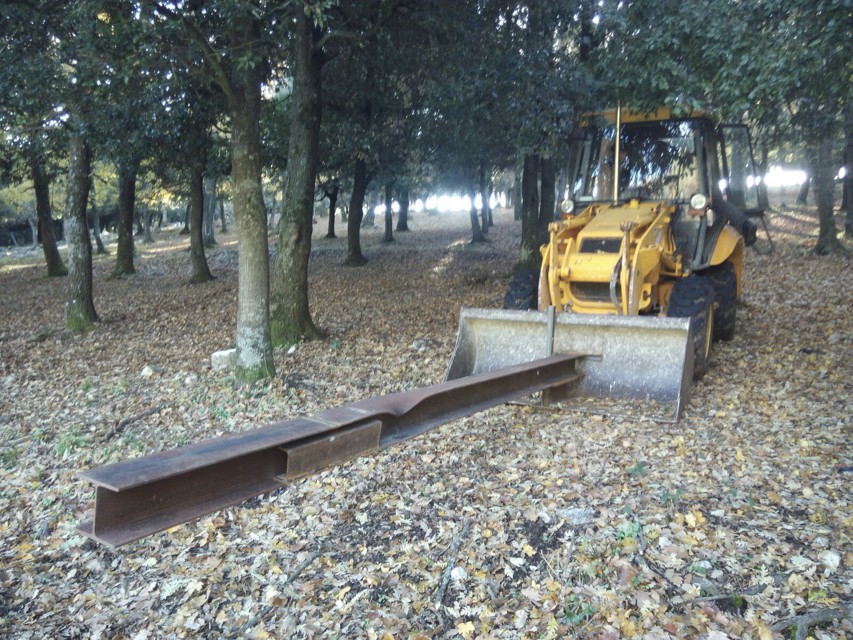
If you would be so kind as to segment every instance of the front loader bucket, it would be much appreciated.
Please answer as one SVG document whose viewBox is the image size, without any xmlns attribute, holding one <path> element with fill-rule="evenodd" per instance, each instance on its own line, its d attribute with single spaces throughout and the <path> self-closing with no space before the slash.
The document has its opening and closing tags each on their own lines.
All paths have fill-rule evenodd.
<svg viewBox="0 0 853 640">
<path fill-rule="evenodd" d="M 577 365 L 583 377 L 570 393 L 574 396 L 582 396 L 653 401 L 672 406 L 675 420 L 679 418 L 688 400 L 693 371 L 692 338 L 689 319 L 640 316 L 587 315 L 567 313 L 549 314 L 545 312 L 462 308 L 456 346 L 446 376 L 447 380 L 495 370 L 563 352 L 587 354 Z"/>
</svg>

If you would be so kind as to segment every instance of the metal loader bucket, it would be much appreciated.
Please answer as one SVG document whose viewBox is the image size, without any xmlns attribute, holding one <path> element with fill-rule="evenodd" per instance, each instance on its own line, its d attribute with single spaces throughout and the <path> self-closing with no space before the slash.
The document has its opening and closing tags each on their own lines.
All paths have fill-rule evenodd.
<svg viewBox="0 0 853 640">
<path fill-rule="evenodd" d="M 584 376 L 571 393 L 575 396 L 651 400 L 672 406 L 675 420 L 679 417 L 688 400 L 693 371 L 692 337 L 689 318 L 667 318 L 643 316 L 586 315 L 566 313 L 551 314 L 551 323 L 547 312 L 462 308 L 456 345 L 446 376 L 446 381 L 494 370 L 548 356 L 552 353 L 575 353 L 588 354 L 578 363 L 578 369 Z"/>
</svg>

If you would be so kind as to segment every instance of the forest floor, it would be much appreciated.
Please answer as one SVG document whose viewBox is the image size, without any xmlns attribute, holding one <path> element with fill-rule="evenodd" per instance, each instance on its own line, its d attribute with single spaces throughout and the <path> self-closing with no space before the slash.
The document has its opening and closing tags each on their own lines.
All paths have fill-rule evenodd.
<svg viewBox="0 0 853 640">
<path fill-rule="evenodd" d="M 77 337 L 63 331 L 64 281 L 45 277 L 39 254 L 0 253 L 0 636 L 12 638 L 584 638 L 790 638 L 798 616 L 810 616 L 812 638 L 853 637 L 853 454 L 851 426 L 853 387 L 853 275 L 850 258 L 813 256 L 817 225 L 813 208 L 785 206 L 767 215 L 776 252 L 748 250 L 737 337 L 715 347 L 711 367 L 677 424 L 655 421 L 638 404 L 619 417 L 502 406 L 461 419 L 397 446 L 291 483 L 282 489 L 113 551 L 78 534 L 76 524 L 91 515 L 93 488 L 75 475 L 79 470 L 441 381 L 454 344 L 460 306 L 499 308 L 518 251 L 519 223 L 500 209 L 488 243 L 471 246 L 467 214 L 412 215 L 410 230 L 384 246 L 380 227 L 363 231 L 366 267 L 345 268 L 346 238 L 324 239 L 325 220 L 317 223 L 310 269 L 312 315 L 329 338 L 275 352 L 277 378 L 244 389 L 210 366 L 210 354 L 233 344 L 236 303 L 236 238 L 226 233 L 208 256 L 216 281 L 192 285 L 187 238 L 163 231 L 152 245 L 137 245 L 136 276 L 110 281 L 115 254 L 95 260 L 95 305 L 102 321 L 93 332 Z"/>
</svg>

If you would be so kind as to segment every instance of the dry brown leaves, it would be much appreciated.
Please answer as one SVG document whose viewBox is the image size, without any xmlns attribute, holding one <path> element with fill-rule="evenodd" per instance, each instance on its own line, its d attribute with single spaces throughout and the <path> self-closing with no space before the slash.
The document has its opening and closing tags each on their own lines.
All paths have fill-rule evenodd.
<svg viewBox="0 0 853 640">
<path fill-rule="evenodd" d="M 154 245 L 139 247 L 138 275 L 121 281 L 107 280 L 113 257 L 96 260 L 95 302 L 103 323 L 91 334 L 76 338 L 63 333 L 63 281 L 45 279 L 36 258 L 2 257 L 0 327 L 0 555 L 0 629 L 8 637 L 164 638 L 171 637 L 342 638 L 772 638 L 774 624 L 807 611 L 848 609 L 853 598 L 853 522 L 850 400 L 853 292 L 849 259 L 810 256 L 816 223 L 809 209 L 770 214 L 776 252 L 766 256 L 750 250 L 736 340 L 718 346 L 709 375 L 696 386 L 686 415 L 678 425 L 655 423 L 638 405 L 621 418 L 503 406 L 445 426 L 396 448 L 311 476 L 279 491 L 112 552 L 77 535 L 75 526 L 89 511 L 92 489 L 75 478 L 76 470 L 440 380 L 452 349 L 460 306 L 498 307 L 516 255 L 517 223 L 500 211 L 488 245 L 468 246 L 467 215 L 413 216 L 412 231 L 383 246 L 379 229 L 365 231 L 366 268 L 344 268 L 345 239 L 324 240 L 318 227 L 311 264 L 312 312 L 330 338 L 276 354 L 278 378 L 244 390 L 210 369 L 209 354 L 232 343 L 236 286 L 234 237 L 225 236 L 209 257 L 216 282 L 192 286 L 185 239 L 163 233 Z M 853 633 L 851 621 L 832 616 L 810 632 L 814 638 L 841 638 Z"/>
</svg>

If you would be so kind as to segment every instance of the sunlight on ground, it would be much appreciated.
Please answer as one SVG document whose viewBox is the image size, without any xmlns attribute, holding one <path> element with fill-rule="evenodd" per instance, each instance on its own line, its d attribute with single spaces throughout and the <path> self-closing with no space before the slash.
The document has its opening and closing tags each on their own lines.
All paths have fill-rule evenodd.
<svg viewBox="0 0 853 640">
<path fill-rule="evenodd" d="M 446 250 L 450 252 L 439 260 L 437 264 L 432 268 L 432 272 L 438 275 L 443 275 L 449 270 L 456 258 L 454 252 L 455 249 L 466 246 L 470 243 L 466 240 L 460 239 L 446 245 Z"/>
<path fill-rule="evenodd" d="M 5 257 L 7 257 L 12 260 L 15 260 L 16 262 L 9 264 L 0 264 L 0 273 L 12 272 L 24 269 L 32 266 L 36 263 L 27 263 L 20 261 L 20 259 L 7 253 Z"/>
</svg>

